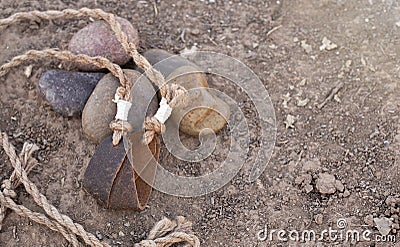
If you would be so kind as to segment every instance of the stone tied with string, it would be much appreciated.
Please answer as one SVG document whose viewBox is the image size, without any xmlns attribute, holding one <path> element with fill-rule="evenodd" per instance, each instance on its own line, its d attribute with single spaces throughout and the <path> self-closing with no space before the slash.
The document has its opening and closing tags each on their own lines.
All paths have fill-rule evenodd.
<svg viewBox="0 0 400 247">
<path fill-rule="evenodd" d="M 116 19 L 115 15 L 105 12 L 99 9 L 82 8 L 78 10 L 68 9 L 61 11 L 43 11 L 45 12 L 35 11 L 17 13 L 7 18 L 0 20 L 0 27 L 4 27 L 18 22 L 22 20 L 41 20 L 39 19 L 49 20 L 65 18 L 90 17 L 103 20 L 108 23 L 116 38 L 120 43 L 125 51 L 132 57 L 135 64 L 145 72 L 147 76 L 160 90 L 161 96 L 167 99 L 167 102 L 172 109 L 176 104 L 178 100 L 173 100 L 187 90 L 177 85 L 165 85 L 165 79 L 161 73 L 155 69 L 147 60 L 147 59 L 138 52 L 136 44 L 129 42 L 128 37 L 122 30 L 120 24 Z M 83 54 L 76 55 L 67 51 L 59 51 L 51 49 L 40 51 L 30 51 L 23 55 L 15 57 L 8 63 L 0 67 L 0 76 L 4 75 L 13 67 L 27 61 L 40 58 L 40 59 L 53 57 L 64 61 L 75 62 L 82 64 L 90 64 L 100 68 L 107 68 L 120 80 L 121 86 L 125 90 L 121 93 L 123 100 L 131 102 L 131 96 L 132 82 L 126 79 L 121 68 L 116 64 L 112 63 L 107 59 L 103 57 L 90 57 Z M 156 133 L 161 133 L 162 129 L 161 123 L 153 117 L 146 118 L 144 138 L 144 143 L 150 143 L 154 137 Z M 117 145 L 124 134 L 127 134 L 128 127 L 123 120 L 115 119 L 110 125 L 114 132 L 113 137 L 113 144 Z"/>
<path fill-rule="evenodd" d="M 165 128 L 164 123 L 168 117 L 168 112 L 180 102 L 182 102 L 184 97 L 179 97 L 187 91 L 184 88 L 178 85 L 173 84 L 165 85 L 165 80 L 161 73 L 153 68 L 151 64 L 137 51 L 135 44 L 128 41 L 127 36 L 121 29 L 120 24 L 115 20 L 115 16 L 99 10 L 82 9 L 75 12 L 72 10 L 66 10 L 59 12 L 51 12 L 43 14 L 42 12 L 30 12 L 16 15 L 9 18 L 8 21 L 0 21 L 0 26 L 4 23 L 11 23 L 25 18 L 40 17 L 47 19 L 63 16 L 87 15 L 91 17 L 99 18 L 104 20 L 109 24 L 117 39 L 121 44 L 125 50 L 133 59 L 137 66 L 144 70 L 148 78 L 159 88 L 161 96 L 165 99 L 157 117 L 146 118 L 144 122 L 145 129 L 141 137 L 134 133 L 134 137 L 140 137 L 141 142 L 147 145 L 159 142 L 155 135 L 161 133 Z M 123 136 L 129 133 L 132 129 L 131 125 L 126 121 L 132 99 L 132 88 L 134 81 L 128 78 L 119 65 L 112 63 L 107 59 L 103 57 L 95 57 L 93 58 L 83 54 L 76 55 L 67 51 L 60 51 L 53 49 L 49 49 L 41 51 L 28 51 L 26 54 L 15 57 L 8 63 L 0 67 L 0 76 L 6 74 L 12 68 L 30 60 L 48 58 L 56 58 L 65 61 L 76 62 L 82 64 L 90 64 L 100 68 L 105 68 L 109 69 L 111 73 L 119 79 L 121 86 L 116 89 L 116 96 L 114 100 L 117 104 L 117 113 L 115 119 L 111 122 L 109 126 L 113 130 L 112 143 L 114 147 L 118 146 Z M 148 186 L 138 186 L 134 180 L 130 183 L 133 187 L 137 187 L 136 200 L 131 200 L 139 202 L 148 200 L 140 200 L 140 198 L 145 197 L 150 193 Z M 88 183 L 96 186 L 90 186 L 89 190 L 93 196 L 97 196 L 95 192 L 100 190 L 102 185 L 97 183 Z M 118 182 L 117 173 L 109 174 L 109 184 L 113 185 Z M 144 147 L 135 141 L 136 145 L 132 148 L 134 152 Z M 92 175 L 87 178 L 97 178 L 96 174 L 107 171 L 96 171 Z M 143 209 L 143 204 L 139 203 L 138 207 L 134 206 L 132 208 Z M 154 166 L 151 166 L 151 171 L 155 171 Z M 143 160 L 136 156 L 135 160 Z M 120 167 L 125 167 L 122 162 Z M 135 176 L 137 171 L 132 171 Z M 148 158 L 152 158 L 149 153 Z M 91 165 L 96 167 L 96 164 Z"/>
<path fill-rule="evenodd" d="M 101 242 L 92 234 L 86 231 L 83 226 L 75 222 L 66 215 L 62 214 L 57 210 L 28 178 L 28 173 L 30 169 L 24 159 L 30 158 L 31 152 L 25 151 L 18 157 L 12 144 L 8 142 L 7 134 L 0 132 L 0 144 L 10 159 L 13 169 L 13 173 L 8 181 L 6 179 L 2 185 L 2 191 L 0 191 L 0 202 L 2 209 L 6 207 L 11 209 L 19 215 L 27 217 L 31 220 L 44 225 L 55 231 L 60 232 L 66 240 L 74 246 L 80 246 L 78 237 L 90 246 L 111 246 L 107 243 Z M 148 77 L 160 90 L 162 96 L 165 100 L 158 115 L 150 120 L 156 123 L 151 127 L 147 128 L 146 132 L 160 133 L 164 122 L 168 117 L 170 111 L 178 102 L 178 97 L 186 91 L 182 88 L 172 85 L 164 87 L 164 79 L 160 72 L 154 69 L 151 65 L 137 50 L 135 44 L 128 42 L 127 36 L 122 30 L 114 15 L 98 9 L 83 8 L 78 10 L 68 9 L 61 11 L 36 11 L 17 13 L 7 18 L 0 20 L 0 27 L 5 27 L 23 20 L 51 20 L 61 18 L 91 17 L 104 20 L 109 24 L 117 39 L 139 67 L 145 71 Z M 130 108 L 132 83 L 128 80 L 119 65 L 113 63 L 103 57 L 91 57 L 81 54 L 76 55 L 70 52 L 56 49 L 46 49 L 41 51 L 31 50 L 22 55 L 14 57 L 7 63 L 0 67 L 0 77 L 4 76 L 13 68 L 25 62 L 40 59 L 55 58 L 59 60 L 93 65 L 99 68 L 106 68 L 119 79 L 121 86 L 117 90 L 115 100 L 120 109 L 110 127 L 114 130 L 113 143 L 118 143 L 123 135 L 127 133 L 130 129 L 126 122 L 126 109 Z M 170 246 L 176 243 L 185 243 L 191 246 L 200 246 L 200 242 L 196 236 L 179 231 L 183 229 L 178 223 L 184 219 L 179 219 L 175 222 L 163 220 L 155 226 L 147 240 L 134 246 Z M 13 181 L 17 184 L 22 183 L 26 190 L 32 197 L 36 204 L 43 209 L 44 213 L 33 212 L 22 205 L 17 205 L 13 199 L 16 195 L 14 191 Z M 154 139 L 155 133 L 148 138 Z"/>
<path fill-rule="evenodd" d="M 123 100 L 131 97 L 126 97 L 127 92 L 128 93 L 124 87 L 118 87 L 115 94 L 115 98 L 114 98 L 113 102 L 117 104 L 117 112 L 115 118 L 110 124 L 110 129 L 114 130 L 113 137 L 113 145 L 116 146 L 120 141 L 123 135 L 132 131 L 132 127 L 127 120 L 129 111 L 132 105 L 131 101 L 125 100 Z"/>
<path fill-rule="evenodd" d="M 218 132 L 227 124 L 227 120 L 230 116 L 230 106 L 213 92 L 213 90 L 209 90 L 209 85 L 204 71 L 186 58 L 182 56 L 172 54 L 164 50 L 158 49 L 151 49 L 143 52 L 143 55 L 153 66 L 165 76 L 166 80 L 169 84 L 175 83 L 182 86 L 188 91 L 186 97 L 190 99 L 190 104 L 177 106 L 171 114 L 169 124 L 179 125 L 179 130 L 186 134 L 194 136 L 205 135 Z"/>
<path fill-rule="evenodd" d="M 150 144 L 156 134 L 162 134 L 165 130 L 165 125 L 164 125 L 166 121 L 170 116 L 173 108 L 180 104 L 186 104 L 186 96 L 185 98 L 186 89 L 179 85 L 175 84 L 166 84 L 160 88 L 160 92 L 162 96 L 162 98 L 160 102 L 160 106 L 158 110 L 154 116 L 150 117 L 146 117 L 143 127 L 145 131 L 143 141 L 146 144 Z"/>
<path fill-rule="evenodd" d="M 52 230 L 60 233 L 72 246 L 77 247 L 81 245 L 77 238 L 80 237 L 88 246 L 103 247 L 111 247 L 108 243 L 99 241 L 93 234 L 86 231 L 83 226 L 75 222 L 66 215 L 60 213 L 47 199 L 38 189 L 35 185 L 28 177 L 28 173 L 37 164 L 36 160 L 32 157 L 32 153 L 38 150 L 37 146 L 33 144 L 24 143 L 23 148 L 19 156 L 16 155 L 15 147 L 9 141 L 7 135 L 0 130 L 0 144 L 9 158 L 13 171 L 10 178 L 3 180 L 0 192 L 0 202 L 1 206 L 0 217 L 0 230 L 5 214 L 5 210 L 8 208 L 12 210 L 18 215 L 22 217 L 26 217 L 32 221 L 45 226 Z M 182 216 L 178 216 L 175 221 L 165 218 L 156 223 L 146 239 L 134 244 L 135 247 L 154 247 L 170 246 L 176 243 L 182 243 L 186 246 L 200 247 L 200 240 L 194 235 L 186 232 L 193 224 Z M 20 183 L 33 198 L 37 205 L 41 207 L 45 213 L 34 212 L 22 205 L 17 204 L 14 200 L 17 196 L 14 190 Z"/>
</svg>

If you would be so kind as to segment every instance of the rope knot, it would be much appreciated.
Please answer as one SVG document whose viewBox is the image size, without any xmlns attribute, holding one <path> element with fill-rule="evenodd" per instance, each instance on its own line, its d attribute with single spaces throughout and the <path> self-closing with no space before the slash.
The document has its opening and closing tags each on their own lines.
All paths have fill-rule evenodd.
<svg viewBox="0 0 400 247">
<path fill-rule="evenodd" d="M 113 145 L 116 146 L 120 141 L 123 135 L 127 133 L 132 131 L 132 127 L 129 122 L 122 120 L 118 119 L 112 121 L 109 126 L 113 131 Z"/>
<path fill-rule="evenodd" d="M 175 84 L 168 84 L 160 88 L 162 96 L 163 96 L 160 102 L 160 106 L 157 112 L 154 116 L 150 117 L 146 117 L 144 123 L 144 127 L 145 134 L 144 132 L 143 142 L 148 145 L 154 138 L 155 134 L 161 134 L 165 132 L 165 126 L 164 124 L 171 114 L 173 107 L 186 101 L 186 97 L 181 97 L 187 92 L 185 88 L 179 85 Z"/>
<path fill-rule="evenodd" d="M 165 85 L 165 97 L 167 100 L 168 104 L 172 107 L 174 107 L 180 103 L 186 100 L 186 97 L 181 97 L 188 91 L 182 86 L 177 84 L 171 83 L 173 84 L 169 84 Z"/>
<path fill-rule="evenodd" d="M 191 222 L 186 220 L 183 216 L 178 216 L 176 220 L 172 220 L 165 218 L 158 222 L 153 228 L 150 232 L 146 240 L 142 240 L 140 243 L 133 245 L 136 247 L 156 247 L 169 246 L 180 243 L 186 246 L 199 247 L 200 243 L 199 239 L 194 235 L 184 232 L 193 225 Z"/>
<path fill-rule="evenodd" d="M 3 181 L 1 187 L 3 190 L 3 194 L 8 197 L 14 199 L 18 196 L 17 195 L 15 191 L 13 190 L 11 181 L 8 179 L 7 179 Z"/>
<path fill-rule="evenodd" d="M 37 146 L 25 143 L 21 154 L 17 157 L 14 146 L 8 142 L 7 134 L 0 132 L 0 144 L 10 159 L 14 171 L 10 178 L 2 182 L 1 187 L 3 193 L 0 192 L 0 231 L 3 217 L 1 211 L 7 207 L 14 210 L 18 215 L 27 217 L 34 221 L 45 225 L 51 229 L 59 232 L 74 246 L 80 246 L 77 237 L 81 237 L 86 244 L 92 246 L 109 246 L 106 242 L 101 243 L 93 234 L 86 232 L 82 225 L 76 223 L 66 215 L 62 214 L 57 210 L 28 178 L 29 171 L 36 165 L 36 160 L 30 156 L 37 148 Z M 5 19 L 0 19 L 0 27 L 12 24 L 24 19 L 32 20 L 66 18 L 86 16 L 104 20 L 109 24 L 117 39 L 123 47 L 131 56 L 136 64 L 145 71 L 148 76 L 160 89 L 161 94 L 164 98 L 168 90 L 167 104 L 173 107 L 179 102 L 175 99 L 185 92 L 184 88 L 175 86 L 161 87 L 165 80 L 160 72 L 156 71 L 148 61 L 137 51 L 137 47 L 132 43 L 128 43 L 128 37 L 122 30 L 114 15 L 105 12 L 100 9 L 93 9 L 83 8 L 79 10 L 66 9 L 62 11 L 46 11 L 42 12 L 36 11 L 17 13 Z M 70 52 L 50 49 L 41 51 L 29 51 L 23 55 L 15 57 L 9 62 L 0 67 L 0 78 L 8 73 L 10 69 L 19 65 L 26 61 L 47 58 L 55 58 L 65 61 L 73 61 L 95 65 L 100 68 L 106 68 L 119 79 L 122 86 L 117 89 L 116 106 L 120 105 L 121 113 L 116 115 L 116 119 L 109 124 L 114 131 L 112 144 L 117 145 L 124 134 L 133 129 L 126 119 L 130 106 L 132 82 L 123 72 L 120 66 L 103 57 L 92 57 L 82 54 L 77 55 Z M 186 243 L 192 246 L 201 246 L 197 236 L 178 231 L 191 224 L 185 221 L 183 217 L 179 218 L 175 221 L 165 219 L 158 223 L 149 235 L 148 246 L 170 246 L 176 243 Z M 33 212 L 22 205 L 18 205 L 7 197 L 16 197 L 15 189 L 19 183 L 23 184 L 26 190 L 33 198 L 36 203 L 44 210 L 46 214 Z M 145 125 L 146 132 L 153 135 L 152 139 L 156 133 L 161 133 L 166 129 L 162 120 L 167 118 L 167 114 L 159 114 L 160 120 L 150 117 Z M 3 201 L 3 194 L 6 198 Z"/>
<path fill-rule="evenodd" d="M 165 125 L 156 118 L 157 117 L 151 116 L 153 117 L 146 117 L 145 122 L 144 120 L 143 128 L 145 132 L 144 134 L 144 138 L 143 142 L 148 145 L 154 138 L 155 135 L 157 134 L 161 134 L 165 132 Z"/>
<path fill-rule="evenodd" d="M 117 104 L 117 112 L 114 120 L 110 123 L 110 127 L 113 131 L 113 145 L 116 146 L 120 141 L 123 135 L 127 133 L 132 131 L 132 127 L 127 120 L 129 111 L 132 105 L 133 104 L 129 101 L 123 99 L 129 99 L 130 94 L 129 96 L 127 89 L 123 87 L 118 87 L 115 94 L 115 99 L 114 97 L 113 102 Z"/>
</svg>

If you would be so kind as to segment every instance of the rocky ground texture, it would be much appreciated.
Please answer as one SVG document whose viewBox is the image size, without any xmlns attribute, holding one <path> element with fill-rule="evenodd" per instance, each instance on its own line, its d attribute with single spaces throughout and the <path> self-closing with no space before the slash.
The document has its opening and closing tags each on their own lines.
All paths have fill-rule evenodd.
<svg viewBox="0 0 400 247">
<path fill-rule="evenodd" d="M 338 230 L 338 219 L 344 219 L 348 229 L 372 231 L 371 241 L 362 240 L 355 246 L 395 246 L 397 243 L 373 241 L 378 234 L 394 235 L 399 240 L 400 178 L 400 113 L 400 3 L 393 0 L 367 0 L 345 1 L 341 0 L 241 1 L 210 0 L 184 1 L 49 1 L 20 1 L 0 0 L 0 19 L 20 11 L 89 7 L 104 9 L 129 20 L 139 31 L 141 51 L 152 48 L 160 48 L 176 53 L 194 46 L 201 50 L 221 52 L 241 60 L 258 75 L 268 91 L 274 104 L 277 121 L 277 140 L 273 155 L 265 171 L 255 183 L 248 183 L 246 172 L 242 171 L 227 185 L 216 192 L 198 198 L 178 198 L 154 191 L 146 209 L 141 212 L 117 212 L 104 210 L 82 190 L 82 174 L 96 148 L 83 134 L 80 117 L 65 117 L 53 111 L 49 105 L 37 92 L 37 85 L 41 74 L 50 69 L 62 68 L 74 69 L 73 65 L 62 65 L 56 61 L 42 61 L 32 64 L 32 74 L 27 78 L 22 67 L 14 70 L 0 81 L 0 129 L 9 135 L 13 143 L 21 150 L 24 141 L 35 142 L 41 149 L 36 155 L 41 164 L 29 175 L 44 195 L 64 213 L 115 246 L 129 246 L 144 238 L 155 222 L 165 216 L 183 215 L 193 221 L 193 229 L 204 246 L 289 246 L 287 242 L 279 240 L 275 234 L 272 240 L 259 238 L 258 234 L 262 229 L 305 230 L 322 231 L 331 227 Z M 0 31 L 0 64 L 28 50 L 55 47 L 66 49 L 73 34 L 91 21 L 87 19 L 35 22 L 24 22 Z M 10 212 L 6 217 L 0 236 L 2 246 L 65 246 L 61 236 Z M 162 146 L 160 158 L 167 169 L 183 175 L 197 175 L 217 167 L 228 145 L 224 141 L 229 132 L 223 129 L 217 136 L 218 142 L 215 153 L 205 161 L 193 164 L 177 160 Z M 253 163 L 259 147 L 257 115 L 253 105 L 245 95 L 237 94 L 235 87 L 222 84 L 215 78 L 209 78 L 210 86 L 222 91 L 238 101 L 251 126 L 249 154 L 246 163 Z M 304 242 L 292 241 L 291 246 L 325 246 L 329 245 L 350 246 L 349 242 L 340 239 L 332 240 Z M 6 155 L 1 151 L 0 179 L 9 176 L 11 170 Z M 34 210 L 40 210 L 21 188 L 17 201 Z"/>
</svg>

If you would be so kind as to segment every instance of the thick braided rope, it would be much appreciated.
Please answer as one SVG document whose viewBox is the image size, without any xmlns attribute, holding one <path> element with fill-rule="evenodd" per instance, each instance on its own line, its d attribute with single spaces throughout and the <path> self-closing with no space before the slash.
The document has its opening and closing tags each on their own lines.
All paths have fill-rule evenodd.
<svg viewBox="0 0 400 247">
<path fill-rule="evenodd" d="M 75 234 L 83 238 L 86 243 L 92 246 L 103 246 L 99 241 L 93 234 L 86 232 L 84 228 L 80 224 L 72 222 L 72 219 L 65 215 L 59 213 L 57 209 L 52 205 L 48 201 L 46 197 L 40 193 L 36 185 L 29 180 L 26 173 L 22 168 L 21 162 L 17 156 L 14 147 L 8 141 L 7 135 L 5 133 L 1 133 L 3 149 L 9 157 L 12 165 L 15 171 L 18 178 L 20 179 L 26 190 L 33 198 L 36 203 L 43 208 L 46 213 L 51 217 L 56 220 L 59 224 L 69 229 Z"/>
<path fill-rule="evenodd" d="M 102 243 L 95 241 L 90 242 L 92 234 L 86 232 L 79 224 L 74 223 L 67 216 L 59 214 L 56 208 L 47 202 L 47 199 L 38 191 L 36 187 L 28 178 L 23 166 L 24 161 L 29 161 L 28 154 L 30 155 L 32 150 L 28 147 L 23 149 L 20 156 L 16 155 L 14 146 L 8 140 L 8 136 L 4 133 L 0 132 L 0 147 L 1 145 L 9 157 L 14 170 L 15 178 L 20 180 L 29 194 L 32 195 L 36 203 L 44 209 L 48 215 L 56 220 L 49 220 L 45 215 L 31 211 L 22 205 L 16 204 L 12 198 L 16 197 L 16 193 L 11 189 L 12 183 L 10 179 L 3 181 L 4 188 L 0 193 L 0 202 L 1 206 L 9 208 L 15 211 L 18 215 L 27 217 L 33 221 L 46 226 L 53 230 L 61 233 L 67 241 L 68 241 L 74 246 L 80 246 L 75 234 L 82 237 L 86 243 L 92 246 L 100 246 L 109 247 L 108 243 Z M 183 232 L 184 229 L 191 227 L 191 222 L 187 221 L 184 217 L 178 216 L 176 220 L 163 219 L 156 224 L 150 232 L 147 239 L 135 244 L 135 247 L 164 247 L 173 245 L 175 243 L 184 243 L 188 246 L 200 247 L 200 240 L 194 235 Z M 89 236 L 90 240 L 87 240 L 85 236 Z M 76 234 L 75 228 L 80 232 Z M 26 157 L 22 161 L 20 157 Z M 62 222 L 58 221 L 61 217 Z"/>
<path fill-rule="evenodd" d="M 19 157 L 21 161 L 22 165 L 22 168 L 26 171 L 27 175 L 36 165 L 36 160 L 31 157 L 32 153 L 38 150 L 37 146 L 32 144 L 24 143 L 23 148 L 20 153 Z M 4 180 L 2 183 L 1 188 L 3 191 L 4 195 L 11 199 L 13 199 L 17 196 L 14 190 L 20 185 L 20 181 L 16 176 L 15 171 L 13 171 L 9 179 Z M 1 230 L 6 211 L 7 208 L 3 205 L 1 205 L 0 208 L 0 230 Z M 2 140 L 0 140 L 0 146 L 2 146 Z"/>
<path fill-rule="evenodd" d="M 130 87 L 131 82 L 127 79 L 122 70 L 120 66 L 111 62 L 107 59 L 103 57 L 92 57 L 82 54 L 77 55 L 72 53 L 68 51 L 60 51 L 56 49 L 47 49 L 39 51 L 35 50 L 31 50 L 22 55 L 16 56 L 9 62 L 5 64 L 0 67 L 0 77 L 5 75 L 13 68 L 20 65 L 25 62 L 33 60 L 53 58 L 58 59 L 62 61 L 78 63 L 95 65 L 99 68 L 105 68 L 109 70 L 114 76 L 118 78 L 122 86 L 123 87 L 118 87 L 117 92 L 120 98 L 126 98 L 131 96 L 127 96 L 131 92 Z M 127 121 L 122 121 L 114 120 L 110 123 L 110 127 L 114 130 L 113 136 L 113 140 L 114 146 L 118 144 L 124 133 L 131 131 L 132 127 Z"/>
<path fill-rule="evenodd" d="M 35 160 L 31 157 L 32 153 L 38 150 L 38 147 L 35 145 L 24 143 L 23 148 L 19 156 L 21 160 L 22 166 L 28 174 L 36 164 Z M 1 185 L 1 189 L 3 190 L 4 196 L 5 194 L 8 198 L 13 199 L 17 196 L 14 190 L 20 185 L 20 182 L 16 175 L 14 170 L 9 179 L 4 180 Z M 2 223 L 4 219 L 6 211 L 7 208 L 3 205 L 1 205 L 0 208 L 0 231 L 2 228 Z M 0 137 L 0 146 L 2 146 L 2 140 Z"/>
<path fill-rule="evenodd" d="M 22 20 L 34 20 L 43 19 L 48 20 L 64 18 L 90 17 L 104 20 L 109 24 L 117 39 L 121 44 L 124 49 L 133 59 L 137 66 L 144 70 L 149 79 L 159 88 L 161 96 L 166 99 L 168 104 L 173 108 L 183 97 L 178 97 L 186 92 L 184 88 L 178 85 L 166 84 L 164 78 L 160 72 L 154 69 L 152 65 L 139 53 L 135 44 L 130 42 L 129 41 L 127 36 L 122 30 L 120 24 L 116 21 L 115 16 L 100 9 L 94 9 L 82 8 L 78 10 L 68 9 L 60 11 L 51 10 L 49 11 L 34 11 L 17 13 L 7 18 L 0 20 L 0 26 L 7 26 L 18 22 Z M 145 132 L 144 137 L 144 142 L 148 144 L 150 143 L 156 134 L 161 133 L 164 124 L 154 117 L 145 118 L 144 128 Z M 127 129 L 129 128 L 126 121 L 116 120 L 109 125 L 114 130 L 113 139 L 113 144 L 117 145 Z M 132 82 L 127 82 L 124 86 L 125 92 L 124 99 L 130 102 L 131 96 Z"/>
<path fill-rule="evenodd" d="M 152 246 L 156 245 L 154 246 L 161 247 L 165 247 L 170 246 L 176 243 L 185 243 L 190 246 L 200 246 L 200 242 L 198 238 L 196 236 L 182 232 L 174 232 L 164 237 L 161 237 L 154 240 L 145 240 L 141 242 L 143 247 Z"/>
<path fill-rule="evenodd" d="M 0 228 L 1 230 L 3 219 L 4 219 L 7 207 L 13 209 L 18 215 L 27 217 L 33 221 L 47 226 L 51 229 L 59 232 L 74 246 L 79 246 L 79 243 L 75 235 L 69 232 L 62 226 L 58 223 L 49 219 L 44 215 L 40 213 L 33 212 L 28 209 L 22 205 L 16 204 L 13 199 L 16 198 L 17 195 L 14 190 L 16 188 L 20 185 L 21 181 L 16 175 L 16 171 L 14 169 L 9 179 L 4 180 L 2 183 L 2 191 L 0 191 L 0 202 L 1 206 L 0 211 Z M 32 153 L 38 150 L 38 148 L 35 144 L 24 143 L 23 148 L 19 156 L 21 163 L 21 167 L 28 174 L 36 164 L 36 160 L 31 157 Z M 3 146 L 3 136 L 0 131 L 0 146 Z M 16 149 L 12 146 L 11 147 L 15 150 Z"/>
<path fill-rule="evenodd" d="M 59 232 L 64 236 L 64 238 L 74 246 L 79 246 L 79 243 L 76 237 L 76 235 L 71 233 L 67 232 L 65 228 L 58 223 L 54 221 L 51 220 L 44 215 L 40 213 L 33 212 L 27 208 L 22 205 L 20 205 L 16 204 L 12 198 L 8 197 L 5 193 L 1 192 L 0 193 L 0 202 L 2 206 L 12 209 L 15 213 L 19 215 L 19 216 L 26 217 L 35 222 L 46 226 L 50 228 L 51 230 Z"/>
<path fill-rule="evenodd" d="M 158 119 L 153 116 L 151 117 L 146 117 L 144 122 L 143 127 L 145 131 L 143 139 L 144 144 L 148 144 L 152 141 L 156 134 L 163 133 L 165 130 L 165 125 L 158 120 Z M 174 84 L 167 84 L 168 88 L 172 90 L 166 90 L 166 95 L 162 97 L 167 98 L 167 103 L 169 99 L 169 106 L 173 108 L 174 107 L 179 103 L 183 103 L 185 99 L 186 98 L 182 97 L 186 91 L 184 88 L 178 85 Z"/>
<path fill-rule="evenodd" d="M 166 85 L 163 77 L 160 72 L 154 69 L 148 61 L 142 56 L 138 52 L 136 47 L 133 43 L 129 43 L 126 35 L 121 29 L 119 23 L 115 21 L 115 16 L 98 9 L 94 10 L 84 8 L 79 10 L 49 11 L 42 12 L 36 11 L 15 14 L 6 19 L 0 20 L 0 27 L 9 25 L 25 19 L 35 20 L 40 19 L 51 19 L 88 16 L 105 20 L 110 25 L 116 36 L 124 48 L 132 57 L 137 65 L 144 70 L 151 81 L 160 88 L 160 94 L 164 97 L 172 108 L 178 103 L 177 97 L 186 92 L 185 89 L 177 85 Z M 48 203 L 46 198 L 37 189 L 35 185 L 28 180 L 26 172 L 21 166 L 22 162 L 18 158 L 12 145 L 8 143 L 6 134 L 0 136 L 0 142 L 8 155 L 14 168 L 13 176 L 17 175 L 24 185 L 26 190 L 32 195 L 36 203 L 44 209 L 49 216 L 53 217 L 58 222 L 48 223 L 50 228 L 62 233 L 67 240 L 72 242 L 75 247 L 76 241 L 64 229 L 59 227 L 64 226 L 76 235 L 81 236 L 86 243 L 92 246 L 108 246 L 108 244 L 102 244 L 91 234 L 86 232 L 81 225 L 75 223 L 67 216 L 60 214 L 55 207 Z M 122 98 L 126 100 L 130 100 L 131 94 L 132 82 L 126 79 L 122 71 L 119 66 L 114 64 L 103 66 L 103 64 L 109 62 L 107 59 L 99 57 L 93 58 L 83 55 L 76 55 L 67 52 L 54 50 L 30 51 L 26 54 L 15 58 L 9 63 L 4 65 L 0 68 L 0 76 L 5 75 L 12 68 L 28 60 L 37 59 L 47 57 L 52 57 L 67 61 L 70 59 L 74 62 L 78 61 L 96 65 L 99 67 L 108 69 L 121 81 L 122 87 L 117 88 L 117 93 Z M 159 234 L 153 234 L 156 239 L 149 239 L 137 246 L 140 246 L 169 246 L 174 243 L 183 242 L 193 246 L 199 246 L 199 242 L 196 236 L 180 232 L 176 232 L 176 229 L 168 235 L 163 237 L 162 231 L 155 231 Z M 147 120 L 153 123 L 153 129 L 146 129 L 145 138 L 145 142 L 150 143 L 156 133 L 160 133 L 165 126 L 153 117 Z M 123 123 L 117 121 L 109 125 L 114 129 L 113 139 L 117 139 L 116 144 L 120 140 L 126 127 Z M 2 206 L 9 205 L 12 209 L 22 213 L 27 211 L 10 202 L 11 196 L 15 195 L 14 191 L 8 190 L 6 199 L 2 201 Z M 43 219 L 35 217 L 37 222 L 43 222 Z M 153 132 L 146 139 L 146 134 Z M 158 223 L 153 230 L 157 228 Z M 75 58 L 71 57 L 79 56 Z"/>
<path fill-rule="evenodd" d="M 199 247 L 200 243 L 199 239 L 194 235 L 186 233 L 181 230 L 191 227 L 191 222 L 187 221 L 183 216 L 178 216 L 176 220 L 169 220 L 168 218 L 164 218 L 156 224 L 150 232 L 146 240 L 144 240 L 137 244 L 135 244 L 135 247 L 167 247 L 177 243 L 184 243 L 188 246 Z"/>
<path fill-rule="evenodd" d="M 37 165 L 37 160 L 32 157 L 32 153 L 39 150 L 39 146 L 25 142 L 21 151 L 19 155 L 19 160 L 20 158 L 22 165 L 22 167 L 26 172 L 28 175 L 32 169 Z M 16 175 L 15 171 L 14 170 L 9 179 L 12 183 L 12 188 L 14 189 L 18 187 L 21 183 L 21 182 Z"/>
<path fill-rule="evenodd" d="M 51 58 L 56 59 L 63 61 L 70 62 L 95 65 L 99 68 L 106 68 L 115 76 L 120 80 L 122 86 L 128 85 L 128 81 L 119 65 L 115 64 L 111 62 L 107 59 L 103 57 L 92 57 L 82 54 L 77 55 L 72 53 L 68 51 L 60 51 L 57 49 L 46 49 L 44 50 L 31 50 L 22 55 L 17 56 L 13 58 L 10 62 L 3 64 L 0 68 L 0 77 L 6 75 L 11 69 L 20 65 L 28 61 Z"/>
</svg>

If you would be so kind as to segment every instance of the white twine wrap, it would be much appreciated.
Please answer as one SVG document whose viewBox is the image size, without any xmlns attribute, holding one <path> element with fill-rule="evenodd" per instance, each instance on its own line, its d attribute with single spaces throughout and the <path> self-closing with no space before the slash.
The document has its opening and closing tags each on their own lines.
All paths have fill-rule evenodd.
<svg viewBox="0 0 400 247">
<path fill-rule="evenodd" d="M 160 102 L 159 107 L 159 108 L 154 116 L 158 121 L 164 124 L 167 121 L 171 114 L 172 110 L 172 108 L 168 105 L 167 100 L 163 97 Z"/>
<path fill-rule="evenodd" d="M 115 119 L 125 121 L 127 121 L 129 111 L 132 105 L 132 103 L 128 101 L 122 100 L 120 98 L 118 94 L 115 94 L 115 98 L 114 98 L 113 102 L 117 104 L 117 112 L 115 116 Z"/>
</svg>

